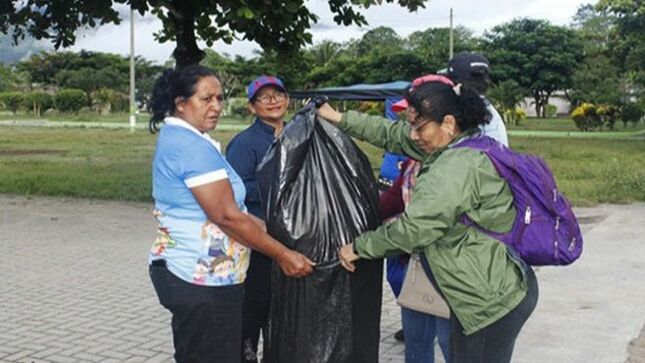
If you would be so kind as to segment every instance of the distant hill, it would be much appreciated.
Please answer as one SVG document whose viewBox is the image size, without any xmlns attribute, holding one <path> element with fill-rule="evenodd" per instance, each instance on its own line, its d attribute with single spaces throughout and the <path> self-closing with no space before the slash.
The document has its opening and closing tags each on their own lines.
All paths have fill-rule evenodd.
<svg viewBox="0 0 645 363">
<path fill-rule="evenodd" d="M 47 42 L 29 37 L 25 37 L 25 39 L 21 40 L 17 46 L 13 44 L 13 39 L 11 35 L 0 34 L 0 62 L 6 65 L 15 63 L 34 54 L 44 50 L 48 50 L 54 48 Z"/>
</svg>

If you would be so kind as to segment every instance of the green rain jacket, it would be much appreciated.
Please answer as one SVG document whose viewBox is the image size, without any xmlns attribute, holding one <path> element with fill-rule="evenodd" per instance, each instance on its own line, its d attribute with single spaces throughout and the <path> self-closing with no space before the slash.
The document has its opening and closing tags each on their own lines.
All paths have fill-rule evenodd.
<svg viewBox="0 0 645 363">
<path fill-rule="evenodd" d="M 361 258 L 374 259 L 402 253 L 424 252 L 427 258 L 438 286 L 444 295 L 453 313 L 463 326 L 465 334 L 469 335 L 499 320 L 519 304 L 527 292 L 524 263 L 508 250 L 505 244 L 461 223 L 458 218 L 464 213 L 484 228 L 498 232 L 508 232 L 512 227 L 516 212 L 512 204 L 513 198 L 508 184 L 500 177 L 488 157 L 481 152 L 466 148 L 450 148 L 463 137 L 469 137 L 468 133 L 446 146 L 427 155 L 409 138 L 410 128 L 407 122 L 392 122 L 386 119 L 350 111 L 344 115 L 338 127 L 353 136 L 395 153 L 403 153 L 422 162 L 410 202 L 402 216 L 396 221 L 360 235 L 355 241 L 355 248 Z"/>
</svg>

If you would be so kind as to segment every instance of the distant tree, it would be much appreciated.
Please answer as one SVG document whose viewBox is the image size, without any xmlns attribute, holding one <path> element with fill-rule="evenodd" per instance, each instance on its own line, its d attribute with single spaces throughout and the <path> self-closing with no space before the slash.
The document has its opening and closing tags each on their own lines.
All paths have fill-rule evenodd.
<svg viewBox="0 0 645 363">
<path fill-rule="evenodd" d="M 605 11 L 598 11 L 593 5 L 587 4 L 579 7 L 574 19 L 573 26 L 578 33 L 582 41 L 584 54 L 584 60 L 575 70 L 572 78 L 573 82 L 572 88 L 568 95 L 571 102 L 574 107 L 583 102 L 587 102 L 595 104 L 620 104 L 622 94 L 619 68 L 610 50 L 612 32 L 615 27 L 615 17 Z"/>
<path fill-rule="evenodd" d="M 403 49 L 403 42 L 394 29 L 387 27 L 381 26 L 368 31 L 363 36 L 359 41 L 357 45 L 357 56 L 364 56 L 373 52 L 383 53 L 388 52 L 394 52 Z"/>
<path fill-rule="evenodd" d="M 34 91 L 26 94 L 25 97 L 25 101 L 28 106 L 33 112 L 35 116 L 40 117 L 44 111 L 54 106 L 54 104 L 52 95 L 48 93 L 40 91 Z"/>
<path fill-rule="evenodd" d="M 427 64 L 427 68 L 424 73 L 435 73 L 440 70 L 446 68 L 449 60 L 449 47 L 450 28 L 428 28 L 428 29 L 411 33 L 406 40 L 407 47 L 411 50 L 419 55 Z M 481 50 L 481 46 L 470 30 L 462 26 L 456 26 L 453 32 L 453 49 L 455 53 L 466 51 L 474 51 Z"/>
<path fill-rule="evenodd" d="M 29 79 L 30 83 L 45 84 L 54 84 L 56 74 L 62 70 L 69 69 L 78 69 L 80 62 L 80 54 L 69 51 L 62 51 L 60 52 L 43 52 L 33 55 L 27 59 L 16 64 L 17 69 L 24 72 L 29 75 Z"/>
<path fill-rule="evenodd" d="M 420 75 L 427 72 L 427 64 L 420 54 L 407 50 L 401 50 L 392 52 L 382 52 L 374 53 L 365 59 L 363 66 L 364 70 L 362 74 L 365 83 L 384 83 L 399 80 L 411 80 Z M 362 82 L 358 78 L 355 82 Z"/>
<path fill-rule="evenodd" d="M 96 69 L 85 67 L 75 70 L 71 70 L 67 69 L 59 71 L 56 75 L 55 79 L 59 88 L 71 88 L 80 89 L 89 94 L 102 88 L 118 90 L 124 92 L 128 90 L 128 82 L 127 73 L 119 72 L 115 67 L 108 67 L 100 69 Z"/>
<path fill-rule="evenodd" d="M 3 92 L 9 90 L 12 86 L 14 82 L 14 78 L 12 72 L 10 68 L 6 67 L 1 63 L 0 64 L 0 92 Z"/>
<path fill-rule="evenodd" d="M 574 30 L 559 26 L 555 26 L 544 20 L 518 19 L 505 24 L 494 27 L 490 32 L 486 32 L 484 37 L 486 53 L 494 67 L 491 68 L 494 81 L 515 80 L 521 87 L 530 91 L 535 103 L 536 114 L 545 117 L 544 108 L 553 92 L 557 90 L 569 90 L 573 84 L 573 74 L 576 68 L 580 66 L 583 56 L 582 44 L 578 35 Z"/>
<path fill-rule="evenodd" d="M 201 64 L 215 71 L 221 81 L 224 88 L 224 99 L 230 99 L 233 95 L 242 93 L 244 88 L 243 81 L 244 76 L 237 71 L 241 68 L 245 68 L 242 66 L 248 62 L 245 59 L 240 57 L 235 61 L 210 49 L 205 49 L 205 57 Z"/>
<path fill-rule="evenodd" d="M 333 59 L 334 57 L 338 56 L 340 50 L 342 46 L 341 44 L 328 40 L 322 42 L 307 50 L 307 51 L 311 56 L 314 61 L 314 64 L 318 66 L 323 66 Z"/>
<path fill-rule="evenodd" d="M 24 97 L 22 93 L 18 92 L 4 92 L 0 94 L 0 104 L 3 108 L 11 111 L 15 115 L 18 109 L 23 105 L 24 101 Z"/>
<path fill-rule="evenodd" d="M 620 72 L 626 75 L 623 78 L 626 87 L 631 97 L 637 98 L 642 102 L 645 86 L 645 35 L 645 3 L 641 0 L 601 0 L 596 4 L 596 9 L 603 12 L 608 12 L 616 17 L 615 21 L 616 25 L 609 34 L 611 40 L 609 44 L 610 54 L 613 55 L 612 59 L 616 62 Z"/>
<path fill-rule="evenodd" d="M 101 88 L 107 88 L 114 89 L 122 93 L 127 92 L 129 85 L 129 59 L 119 55 L 106 53 L 83 51 L 76 53 L 68 51 L 58 52 L 40 53 L 32 56 L 16 64 L 16 70 L 27 77 L 27 83 L 38 88 L 46 87 L 75 88 L 81 89 L 89 94 Z M 161 71 L 162 67 L 140 57 L 135 57 L 136 92 L 135 97 L 140 103 L 145 104 L 152 90 L 154 80 Z"/>
<path fill-rule="evenodd" d="M 92 27 L 110 23 L 120 23 L 121 19 L 114 5 L 128 3 L 142 15 L 150 11 L 163 22 L 163 28 L 156 36 L 159 42 L 176 41 L 177 45 L 173 53 L 177 66 L 199 63 L 205 54 L 197 47 L 197 38 L 204 40 L 209 47 L 218 39 L 230 44 L 236 37 L 257 43 L 266 51 L 275 51 L 281 54 L 286 54 L 311 42 L 312 36 L 308 31 L 318 18 L 305 7 L 302 0 L 285 0 L 278 5 L 274 2 L 267 1 L 227 0 L 206 1 L 202 0 L 105 0 L 101 1 L 69 0 L 46 1 L 38 0 L 7 0 L 0 3 L 0 32 L 7 33 L 12 25 L 14 38 L 19 41 L 27 33 L 38 39 L 51 39 L 56 48 L 69 46 L 75 43 L 77 28 Z M 356 24 L 360 26 L 368 23 L 359 10 L 384 3 L 382 0 L 329 0 L 329 6 L 336 23 L 346 25 Z M 424 6 L 425 0 L 397 0 L 398 4 L 412 11 Z M 395 0 L 384 0 L 389 4 Z"/>
<path fill-rule="evenodd" d="M 305 76 L 309 71 L 312 61 L 306 57 L 305 52 L 300 50 L 285 54 L 281 54 L 275 51 L 265 51 L 257 52 L 258 57 L 254 59 L 246 65 L 250 69 L 255 69 L 255 72 L 242 77 L 244 86 L 245 86 L 260 74 L 270 74 L 275 75 L 282 79 L 289 90 L 303 88 Z"/>
</svg>

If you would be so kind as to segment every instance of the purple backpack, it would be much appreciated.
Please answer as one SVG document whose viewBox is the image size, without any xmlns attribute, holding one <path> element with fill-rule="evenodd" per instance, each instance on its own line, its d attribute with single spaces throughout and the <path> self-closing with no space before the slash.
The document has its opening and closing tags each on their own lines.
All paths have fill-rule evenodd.
<svg viewBox="0 0 645 363">
<path fill-rule="evenodd" d="M 511 231 L 507 233 L 496 233 L 480 227 L 465 214 L 461 216 L 461 222 L 468 226 L 474 226 L 488 235 L 506 244 L 515 250 L 525 262 L 531 265 L 569 265 L 581 255 L 583 241 L 579 226 L 570 204 L 558 190 L 552 173 L 543 159 L 536 156 L 517 153 L 488 136 L 476 136 L 465 139 L 453 147 L 465 147 L 485 152 L 502 178 L 506 180 L 511 189 L 517 214 Z"/>
</svg>

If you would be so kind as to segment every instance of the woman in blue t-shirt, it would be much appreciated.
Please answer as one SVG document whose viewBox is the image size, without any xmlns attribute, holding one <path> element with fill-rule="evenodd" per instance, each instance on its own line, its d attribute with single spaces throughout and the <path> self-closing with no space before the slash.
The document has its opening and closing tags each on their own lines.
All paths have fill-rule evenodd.
<svg viewBox="0 0 645 363">
<path fill-rule="evenodd" d="M 240 359 L 242 302 L 244 293 L 243 284 L 249 262 L 249 248 L 255 249 L 274 259 L 286 275 L 294 277 L 307 276 L 312 270 L 313 263 L 301 254 L 289 249 L 266 234 L 261 221 L 247 213 L 244 201 L 246 192 L 243 182 L 221 154 L 219 144 L 207 134 L 217 126 L 223 105 L 221 82 L 212 71 L 196 64 L 175 70 L 168 70 L 156 81 L 152 96 L 150 128 L 151 132 L 159 131 L 158 124 L 165 123 L 158 136 L 152 171 L 155 216 L 159 223 L 159 232 L 149 255 L 150 275 L 160 303 L 172 313 L 172 325 L 176 362 L 199 361 L 228 362 L 238 363 Z"/>
</svg>

